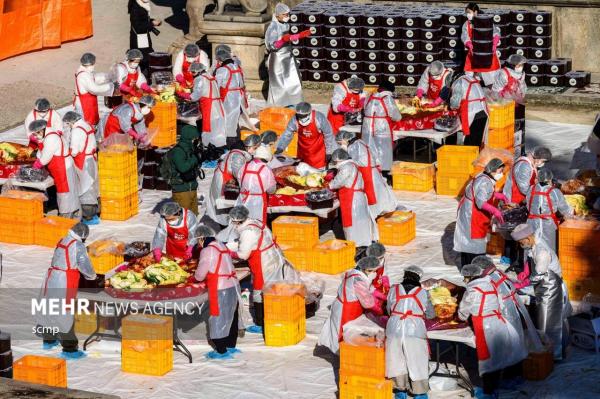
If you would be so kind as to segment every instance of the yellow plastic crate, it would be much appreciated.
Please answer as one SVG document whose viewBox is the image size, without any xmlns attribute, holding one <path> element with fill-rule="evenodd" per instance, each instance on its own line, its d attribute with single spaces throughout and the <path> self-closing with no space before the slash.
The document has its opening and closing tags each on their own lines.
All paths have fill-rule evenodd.
<svg viewBox="0 0 600 399">
<path fill-rule="evenodd" d="M 272 222 L 272 229 L 273 235 L 278 244 L 288 244 L 299 247 L 309 248 L 315 245 L 319 242 L 319 225 L 317 217 L 289 216 L 279 216 Z"/>
<path fill-rule="evenodd" d="M 515 104 L 514 100 L 509 102 L 497 103 L 488 103 L 489 115 L 489 129 L 503 128 L 512 124 L 514 124 L 515 114 Z"/>
<path fill-rule="evenodd" d="M 414 213 L 410 211 L 394 211 L 391 216 L 379 218 L 377 222 L 380 238 L 380 242 L 385 245 L 396 246 L 402 246 L 413 240 L 416 236 L 416 217 Z"/>
<path fill-rule="evenodd" d="M 75 333 L 89 336 L 91 334 L 96 331 L 97 325 L 97 316 L 95 313 L 91 313 L 88 315 L 83 313 L 81 314 L 75 314 L 74 319 Z M 101 332 L 105 331 L 104 327 L 101 325 L 98 331 Z"/>
<path fill-rule="evenodd" d="M 315 271 L 318 260 L 314 248 L 296 247 L 286 244 L 280 246 L 283 251 L 285 257 L 297 270 L 302 271 Z"/>
<path fill-rule="evenodd" d="M 273 322 L 265 320 L 264 324 L 265 340 L 265 345 L 277 347 L 295 345 L 303 340 L 306 335 L 306 320 L 304 316 L 294 321 L 278 322 Z"/>
<path fill-rule="evenodd" d="M 34 242 L 34 222 L 32 221 L 19 223 L 15 223 L 15 219 L 10 220 L 0 220 L 0 242 L 24 245 L 32 245 Z"/>
<path fill-rule="evenodd" d="M 474 171 L 474 167 L 473 163 L 477 158 L 479 154 L 479 148 L 475 146 L 444 145 L 437 150 L 437 163 L 438 177 L 440 173 L 449 174 L 469 174 Z"/>
<path fill-rule="evenodd" d="M 27 355 L 22 357 L 13 363 L 13 379 L 20 381 L 63 388 L 67 388 L 67 373 L 66 362 L 64 359 L 60 359 L 53 357 L 48 357 L 31 355 Z"/>
<path fill-rule="evenodd" d="M 111 253 L 106 253 L 99 256 L 89 256 L 94 269 L 97 274 L 104 274 L 124 262 L 124 257 L 119 255 L 115 255 Z"/>
<path fill-rule="evenodd" d="M 434 164 L 429 164 L 406 162 L 394 162 L 391 172 L 393 181 L 393 189 L 396 190 L 412 191 L 417 192 L 426 192 L 434 189 L 435 177 L 435 168 Z"/>
<path fill-rule="evenodd" d="M 34 223 L 34 244 L 37 245 L 54 248 L 58 243 L 78 221 L 74 219 L 65 218 L 56 216 L 48 216 L 35 222 Z"/>
<path fill-rule="evenodd" d="M 0 220 L 11 220 L 14 224 L 14 221 L 25 222 L 33 222 L 43 218 L 43 203 L 41 200 L 33 199 L 11 198 L 5 197 L 0 197 Z"/>
<path fill-rule="evenodd" d="M 470 174 L 442 173 L 438 171 L 436 178 L 436 192 L 438 195 L 457 196 L 462 194 L 467 184 L 471 178 Z"/>
<path fill-rule="evenodd" d="M 264 320 L 270 322 L 293 322 L 301 318 L 305 318 L 305 288 L 303 284 L 276 283 L 266 287 L 263 291 L 264 309 Z"/>
<path fill-rule="evenodd" d="M 504 149 L 512 151 L 514 148 L 514 123 L 502 128 L 497 128 L 489 129 L 486 147 L 498 149 Z"/>
<path fill-rule="evenodd" d="M 173 368 L 173 323 L 171 317 L 152 315 L 138 314 L 126 316 L 122 321 L 121 369 L 126 372 L 140 374 L 160 376 L 165 374 Z"/>
<path fill-rule="evenodd" d="M 314 271 L 326 274 L 338 274 L 354 267 L 355 266 L 356 244 L 352 241 L 332 239 L 316 245 L 313 249 L 315 253 L 317 263 Z M 331 249 L 331 245 L 342 245 L 342 247 L 338 249 Z"/>
<path fill-rule="evenodd" d="M 121 221 L 127 220 L 138 213 L 138 194 L 136 190 L 134 194 L 124 198 L 118 199 L 102 199 L 101 204 L 101 218 L 106 220 Z"/>
<path fill-rule="evenodd" d="M 108 178 L 121 178 L 124 176 L 129 176 L 133 174 L 137 175 L 137 153 L 134 149 L 133 151 L 116 152 L 110 151 L 100 151 L 98 154 L 98 161 L 99 179 Z"/>
<path fill-rule="evenodd" d="M 341 341 L 340 346 L 340 373 L 347 375 L 361 375 L 361 376 L 381 379 L 385 378 L 385 349 L 372 346 L 355 346 Z"/>
<path fill-rule="evenodd" d="M 340 372 L 339 387 L 339 399 L 391 399 L 393 396 L 393 385 L 391 380 L 387 380 L 384 378 L 373 378 L 356 375 L 348 375 Z"/>
<path fill-rule="evenodd" d="M 588 294 L 592 294 L 596 296 L 600 295 L 600 281 L 596 278 L 573 278 L 567 279 L 567 276 L 564 276 L 570 300 L 582 300 L 584 296 Z"/>
<path fill-rule="evenodd" d="M 117 199 L 126 197 L 138 192 L 138 173 L 130 173 L 117 177 L 110 177 L 102 176 L 99 180 L 99 189 L 100 197 L 104 199 Z"/>
<path fill-rule="evenodd" d="M 299 135 L 295 134 L 294 134 L 288 146 L 284 151 L 283 154 L 293 158 L 294 158 L 298 157 L 297 156 L 298 136 Z"/>
</svg>

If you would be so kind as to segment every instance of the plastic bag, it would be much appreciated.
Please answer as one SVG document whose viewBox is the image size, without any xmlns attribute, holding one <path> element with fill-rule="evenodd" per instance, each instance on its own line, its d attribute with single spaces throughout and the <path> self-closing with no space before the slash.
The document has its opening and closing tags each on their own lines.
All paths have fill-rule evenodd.
<svg viewBox="0 0 600 399">
<path fill-rule="evenodd" d="M 487 163 L 494 158 L 499 158 L 506 165 L 507 169 L 513 166 L 514 158 L 514 153 L 507 150 L 501 149 L 490 148 L 486 147 L 480 152 L 478 158 L 472 163 L 476 168 L 478 167 L 484 169 Z"/>
<path fill-rule="evenodd" d="M 0 195 L 3 197 L 17 199 L 47 201 L 48 197 L 44 193 L 36 191 L 28 191 L 18 186 L 13 186 L 10 180 L 2 186 L 2 190 Z"/>
<path fill-rule="evenodd" d="M 106 152 L 129 152 L 135 150 L 133 142 L 129 136 L 125 134 L 113 134 L 99 144 L 99 150 Z"/>
<path fill-rule="evenodd" d="M 135 241 L 130 243 L 125 246 L 124 255 L 133 258 L 140 258 L 145 256 L 150 253 L 150 242 Z"/>
<path fill-rule="evenodd" d="M 100 256 L 106 254 L 111 254 L 120 256 L 125 253 L 125 243 L 111 239 L 106 239 L 104 240 L 99 240 L 92 243 L 88 246 L 88 253 L 93 256 Z"/>
<path fill-rule="evenodd" d="M 394 175 L 408 175 L 424 180 L 428 179 L 431 175 L 435 173 L 435 169 L 433 164 L 429 164 L 408 162 L 403 162 L 399 161 L 393 163 L 391 174 Z"/>
<path fill-rule="evenodd" d="M 317 302 L 322 298 L 325 287 L 325 282 L 315 273 L 305 272 L 300 274 L 300 279 L 302 283 L 305 287 L 306 293 L 306 303 L 310 303 Z"/>
<path fill-rule="evenodd" d="M 348 246 L 349 244 L 348 242 L 341 240 L 334 239 L 319 244 L 315 246 L 316 249 L 321 250 L 339 250 Z"/>
<path fill-rule="evenodd" d="M 264 285 L 263 291 L 263 295 L 282 296 L 290 296 L 299 295 L 305 298 L 306 294 L 306 287 L 301 283 L 275 282 Z"/>
<path fill-rule="evenodd" d="M 35 169 L 32 167 L 26 166 L 22 166 L 19 170 L 16 177 L 17 180 L 23 182 L 41 182 L 45 180 L 49 177 L 49 172 L 45 168 L 39 169 Z"/>
<path fill-rule="evenodd" d="M 363 314 L 358 318 L 345 324 L 343 327 L 343 341 L 349 345 L 360 346 L 367 346 L 380 348 L 384 346 L 385 338 L 385 330 L 374 322 L 369 319 Z"/>
</svg>

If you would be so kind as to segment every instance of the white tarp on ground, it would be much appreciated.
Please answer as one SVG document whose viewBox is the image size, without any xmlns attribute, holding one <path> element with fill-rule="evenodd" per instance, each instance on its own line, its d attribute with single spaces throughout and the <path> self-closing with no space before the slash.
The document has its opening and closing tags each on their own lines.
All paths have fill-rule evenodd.
<svg viewBox="0 0 600 399">
<path fill-rule="evenodd" d="M 163 377 L 149 377 L 127 374 L 120 371 L 120 346 L 118 342 L 104 341 L 90 345 L 87 358 L 68 362 L 68 387 L 118 395 L 124 398 L 259 398 L 334 398 L 337 390 L 332 364 L 322 358 L 312 356 L 318 336 L 339 283 L 339 276 L 322 276 L 326 282 L 326 291 L 317 315 L 307 321 L 307 336 L 299 345 L 282 348 L 265 347 L 260 336 L 248 334 L 237 342 L 242 353 L 227 361 L 208 361 L 202 355 L 211 350 L 205 339 L 186 342 L 194 357 L 194 364 L 188 364 L 184 356 L 175 351 L 173 370 Z M 452 251 L 452 234 L 457 204 L 455 200 L 430 193 L 415 195 L 408 193 L 397 193 L 403 204 L 417 213 L 417 239 L 403 247 L 389 248 L 387 267 L 392 282 L 398 282 L 404 267 L 413 264 L 421 266 L 428 276 L 461 280 L 454 263 L 456 256 Z M 600 395 L 598 380 L 600 368 L 593 353 L 573 350 L 567 360 L 557 365 L 551 377 L 544 382 L 527 383 L 520 388 L 520 392 L 503 392 L 502 398 L 591 398 Z M 40 286 L 52 255 L 51 249 L 41 247 L 0 244 L 1 251 L 4 257 L 4 275 L 0 287 L 5 288 L 36 288 Z M 587 137 L 590 126 L 537 122 L 528 122 L 528 145 L 548 145 L 558 157 L 558 161 L 552 165 L 559 176 L 565 176 L 570 154 Z M 112 237 L 126 241 L 151 240 L 158 217 L 150 212 L 159 201 L 169 196 L 168 192 L 144 190 L 141 195 L 140 214 L 126 222 L 104 222 L 91 228 L 89 243 L 101 238 Z M 13 354 L 15 360 L 25 354 L 58 356 L 59 350 L 43 351 L 39 341 L 14 341 Z M 465 391 L 431 392 L 430 398 L 455 398 L 468 396 Z M 17 136 L 24 137 L 21 128 L 0 135 L 0 140 L 10 140 Z M 199 194 L 207 194 L 213 172 L 209 172 L 199 188 Z"/>
</svg>

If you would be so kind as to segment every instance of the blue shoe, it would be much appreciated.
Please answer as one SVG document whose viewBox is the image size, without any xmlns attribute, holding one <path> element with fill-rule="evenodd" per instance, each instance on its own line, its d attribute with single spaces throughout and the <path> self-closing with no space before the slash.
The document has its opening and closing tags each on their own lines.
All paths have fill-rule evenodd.
<svg viewBox="0 0 600 399">
<path fill-rule="evenodd" d="M 475 398 L 480 399 L 496 399 L 498 395 L 494 394 L 486 394 L 484 393 L 482 388 L 480 387 L 475 387 L 474 391 L 475 395 Z"/>
<path fill-rule="evenodd" d="M 236 348 L 227 348 L 227 352 L 233 355 L 233 354 L 240 353 L 241 353 L 241 350 L 240 350 Z"/>
<path fill-rule="evenodd" d="M 88 220 L 83 220 L 82 218 L 82 223 L 89 226 L 92 225 L 96 225 L 100 224 L 100 219 L 97 214 L 94 217 Z"/>
<path fill-rule="evenodd" d="M 415 396 L 414 395 L 414 399 L 428 399 L 428 394 L 419 394 Z"/>
<path fill-rule="evenodd" d="M 210 351 L 212 352 L 208 352 L 205 356 L 207 359 L 220 360 L 231 359 L 233 358 L 231 353 L 227 352 L 221 354 L 216 351 Z"/>
<path fill-rule="evenodd" d="M 510 258 L 503 256 L 500 259 L 500 263 L 503 264 L 505 264 L 510 265 L 511 263 L 511 262 Z"/>
<path fill-rule="evenodd" d="M 43 346 L 42 347 L 44 350 L 48 350 L 52 349 L 57 346 L 59 345 L 59 344 L 58 340 L 55 340 L 51 342 L 43 342 Z"/>
<path fill-rule="evenodd" d="M 247 326 L 246 331 L 250 333 L 261 334 L 263 333 L 263 328 L 260 326 L 254 325 L 249 327 L 248 328 Z"/>
<path fill-rule="evenodd" d="M 208 169 L 212 169 L 216 168 L 217 164 L 217 160 L 212 160 L 214 161 L 204 161 L 201 166 L 203 168 Z"/>
<path fill-rule="evenodd" d="M 394 399 L 407 399 L 408 397 L 406 392 L 399 392 L 395 393 Z"/>
<path fill-rule="evenodd" d="M 71 360 L 75 360 L 83 358 L 84 358 L 88 355 L 86 353 L 80 350 L 73 352 L 61 352 L 60 357 L 64 359 Z"/>
</svg>

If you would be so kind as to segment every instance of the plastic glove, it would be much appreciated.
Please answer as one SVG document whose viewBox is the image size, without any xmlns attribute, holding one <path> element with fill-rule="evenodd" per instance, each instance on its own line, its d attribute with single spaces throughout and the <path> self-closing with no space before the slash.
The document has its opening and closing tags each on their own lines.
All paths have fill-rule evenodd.
<svg viewBox="0 0 600 399">
<path fill-rule="evenodd" d="M 432 102 L 434 103 L 431 103 L 431 107 L 436 107 L 440 105 L 441 103 L 442 105 L 443 99 L 440 97 L 437 98 L 437 99 Z"/>
<path fill-rule="evenodd" d="M 162 250 L 159 248 L 155 248 L 153 251 L 153 255 L 154 259 L 156 262 L 160 262 L 160 261 L 162 257 Z"/>
<path fill-rule="evenodd" d="M 127 133 L 132 139 L 137 140 L 141 137 L 137 134 L 137 132 L 132 128 L 130 129 L 129 129 Z"/>
<path fill-rule="evenodd" d="M 189 245 L 186 247 L 185 254 L 186 260 L 192 258 L 193 246 Z"/>
<path fill-rule="evenodd" d="M 130 94 L 131 96 L 132 92 L 132 88 L 128 85 L 126 83 L 122 83 L 119 87 L 119 90 L 121 93 Z"/>
<path fill-rule="evenodd" d="M 388 276 L 382 276 L 381 278 L 383 289 L 384 287 L 384 293 L 389 291 L 391 284 L 390 286 L 390 281 Z"/>
<path fill-rule="evenodd" d="M 30 143 L 32 143 L 39 144 L 39 140 L 36 135 L 32 135 L 30 136 L 29 137 Z"/>
<path fill-rule="evenodd" d="M 424 93 L 423 89 L 418 89 L 416 92 L 415 98 L 416 97 L 420 99 L 423 97 Z"/>
<path fill-rule="evenodd" d="M 473 51 L 473 46 L 471 41 L 468 41 L 464 43 L 465 47 L 468 49 L 470 50 L 468 51 Z"/>
<path fill-rule="evenodd" d="M 232 259 L 239 259 L 239 256 L 237 252 L 233 251 L 232 252 L 230 249 L 229 254 Z"/>
<path fill-rule="evenodd" d="M 495 52 L 497 48 L 497 46 L 500 41 L 500 37 L 498 36 L 494 36 L 493 39 L 493 51 Z"/>
<path fill-rule="evenodd" d="M 187 84 L 183 75 L 184 74 L 178 74 L 175 78 L 178 83 L 185 86 Z"/>
<path fill-rule="evenodd" d="M 387 297 L 384 293 L 377 290 L 375 290 L 372 294 L 374 298 L 378 301 L 384 301 L 388 298 Z"/>
<path fill-rule="evenodd" d="M 483 204 L 482 209 L 490 214 L 494 217 L 503 225 L 504 221 L 501 211 L 497 208 L 493 206 L 486 202 L 486 203 Z"/>
<path fill-rule="evenodd" d="M 506 204 L 510 203 L 510 202 L 506 196 L 501 192 L 494 192 L 493 197 L 494 195 L 494 199 L 502 201 Z"/>
<path fill-rule="evenodd" d="M 176 94 L 182 99 L 190 101 L 191 99 L 191 93 L 189 93 L 181 91 Z"/>
<path fill-rule="evenodd" d="M 375 314 L 379 316 L 384 314 L 383 313 L 382 304 L 376 301 L 374 305 L 369 310 Z"/>
<path fill-rule="evenodd" d="M 157 94 L 157 92 L 146 83 L 144 83 L 139 87 L 145 92 L 151 94 Z"/>
<path fill-rule="evenodd" d="M 331 171 L 325 175 L 324 180 L 327 182 L 329 182 L 333 180 L 335 176 L 335 172 Z"/>
<path fill-rule="evenodd" d="M 518 282 L 514 282 L 513 284 L 516 290 L 517 289 L 521 289 L 530 285 L 530 281 L 527 277 L 523 280 Z"/>
<path fill-rule="evenodd" d="M 349 106 L 344 104 L 341 104 L 337 106 L 338 112 L 343 112 L 347 113 L 350 112 L 354 112 L 354 108 L 353 108 Z"/>
<path fill-rule="evenodd" d="M 522 272 L 517 275 L 517 277 L 520 281 L 524 281 L 526 278 L 527 280 L 530 275 L 530 271 L 529 264 L 528 262 L 525 262 L 524 269 Z"/>
<path fill-rule="evenodd" d="M 283 40 L 278 40 L 274 42 L 274 45 L 275 49 L 280 49 L 286 42 Z"/>
<path fill-rule="evenodd" d="M 36 160 L 33 165 L 33 169 L 42 169 L 44 165 L 43 165 L 39 159 L 36 159 Z"/>
</svg>

